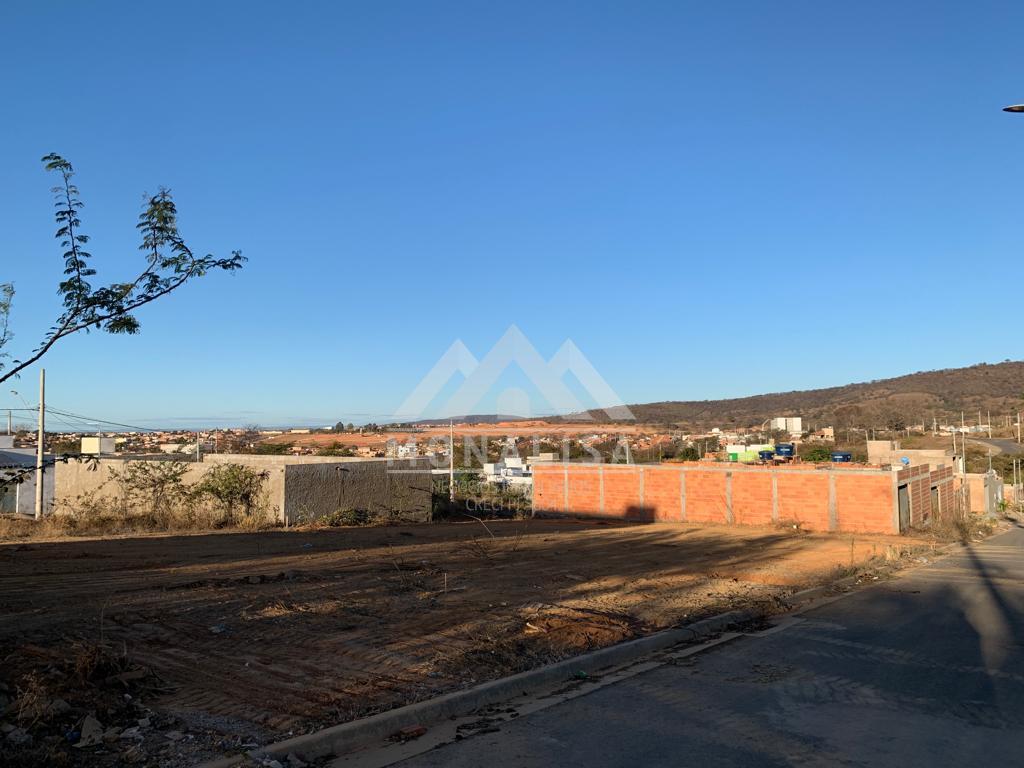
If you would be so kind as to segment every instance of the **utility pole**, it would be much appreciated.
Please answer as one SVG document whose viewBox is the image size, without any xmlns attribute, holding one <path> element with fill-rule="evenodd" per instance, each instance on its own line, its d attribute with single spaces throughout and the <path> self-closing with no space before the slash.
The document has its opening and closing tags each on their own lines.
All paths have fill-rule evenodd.
<svg viewBox="0 0 1024 768">
<path fill-rule="evenodd" d="M 990 410 L 987 414 L 987 418 L 988 438 L 991 439 L 992 437 L 992 430 L 991 415 Z"/>
<path fill-rule="evenodd" d="M 450 503 L 455 503 L 454 469 L 454 433 L 453 420 L 450 420 L 450 451 L 449 474 L 449 499 Z"/>
<path fill-rule="evenodd" d="M 12 412 L 9 408 L 8 412 L 7 427 L 7 432 L 8 436 L 13 435 L 12 426 Z"/>
<path fill-rule="evenodd" d="M 196 440 L 196 462 L 201 462 L 200 443 L 200 433 L 197 429 Z"/>
<path fill-rule="evenodd" d="M 35 477 L 35 503 L 34 516 L 36 520 L 42 520 L 44 497 L 44 471 L 45 409 L 45 369 L 41 368 L 39 380 L 39 399 L 36 472 Z"/>
</svg>

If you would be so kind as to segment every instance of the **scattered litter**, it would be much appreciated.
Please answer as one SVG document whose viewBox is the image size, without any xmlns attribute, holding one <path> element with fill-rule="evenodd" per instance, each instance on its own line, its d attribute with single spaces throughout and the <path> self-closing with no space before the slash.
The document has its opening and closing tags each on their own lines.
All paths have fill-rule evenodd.
<svg viewBox="0 0 1024 768">
<path fill-rule="evenodd" d="M 220 634 L 226 631 L 226 626 L 222 624 L 214 625 L 209 628 L 210 632 L 214 634 Z"/>
<path fill-rule="evenodd" d="M 396 735 L 397 740 L 405 741 L 421 737 L 427 732 L 427 728 L 422 725 L 418 724 L 402 728 Z"/>
<path fill-rule="evenodd" d="M 102 724 L 97 719 L 88 714 L 83 721 L 80 730 L 80 737 L 78 741 L 74 746 L 79 748 L 96 745 L 102 742 L 104 731 Z"/>
</svg>

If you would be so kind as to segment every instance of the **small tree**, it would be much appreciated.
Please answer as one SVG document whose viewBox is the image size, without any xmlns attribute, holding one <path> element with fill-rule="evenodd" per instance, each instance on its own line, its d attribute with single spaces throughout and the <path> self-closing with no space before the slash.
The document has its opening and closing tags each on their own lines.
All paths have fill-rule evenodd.
<svg viewBox="0 0 1024 768">
<path fill-rule="evenodd" d="M 212 466 L 194 488 L 197 492 L 211 496 L 220 504 L 225 514 L 225 522 L 229 525 L 237 523 L 239 511 L 246 517 L 250 517 L 261 501 L 263 485 L 269 474 L 247 466 L 229 463 Z"/>
<path fill-rule="evenodd" d="M 111 477 L 121 486 L 123 493 L 123 502 L 127 507 L 144 506 L 155 523 L 166 525 L 170 522 L 178 505 L 185 500 L 189 490 L 184 481 L 184 477 L 190 465 L 186 462 L 178 461 L 134 461 L 126 463 L 120 471 L 111 469 Z M 131 509 L 126 509 L 125 513 L 130 513 Z"/>
<path fill-rule="evenodd" d="M 801 451 L 800 457 L 803 461 L 817 463 L 830 462 L 832 452 L 830 448 L 823 446 L 812 446 Z"/>
<path fill-rule="evenodd" d="M 63 311 L 36 347 L 23 359 L 11 359 L 6 349 L 12 338 L 9 322 L 15 290 L 12 283 L 0 283 L 0 383 L 12 378 L 41 358 L 60 340 L 81 331 L 100 330 L 110 333 L 136 334 L 140 327 L 135 311 L 169 294 L 187 283 L 215 269 L 232 272 L 240 268 L 244 260 L 239 251 L 233 251 L 231 257 L 196 256 L 183 240 L 178 229 L 176 207 L 169 190 L 162 188 L 154 195 L 147 198 L 137 226 L 141 236 L 140 250 L 145 254 L 144 267 L 132 279 L 95 288 L 90 281 L 97 273 L 91 265 L 92 256 L 84 249 L 90 238 L 81 231 L 80 213 L 83 207 L 78 188 L 72 182 L 74 171 L 70 162 L 53 152 L 41 158 L 46 170 L 59 175 L 60 183 L 53 188 L 56 202 L 56 237 L 64 249 L 64 279 L 59 283 L 57 291 L 62 298 Z"/>
<path fill-rule="evenodd" d="M 696 461 L 700 458 L 698 450 L 694 445 L 683 445 L 675 452 L 675 458 L 686 461 Z"/>
</svg>

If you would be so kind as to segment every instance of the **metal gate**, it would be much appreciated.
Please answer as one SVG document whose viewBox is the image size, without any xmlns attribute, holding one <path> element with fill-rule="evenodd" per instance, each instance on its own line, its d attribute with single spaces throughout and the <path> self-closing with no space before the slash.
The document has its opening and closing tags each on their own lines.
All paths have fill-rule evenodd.
<svg viewBox="0 0 1024 768">
<path fill-rule="evenodd" d="M 899 529 L 901 533 L 907 531 L 910 526 L 910 502 L 908 485 L 900 485 L 898 488 Z"/>
</svg>

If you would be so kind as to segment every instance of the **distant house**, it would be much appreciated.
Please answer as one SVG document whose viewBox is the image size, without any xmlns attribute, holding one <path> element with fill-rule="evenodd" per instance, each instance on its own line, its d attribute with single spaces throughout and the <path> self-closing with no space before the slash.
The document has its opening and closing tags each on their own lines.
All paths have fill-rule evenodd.
<svg viewBox="0 0 1024 768">
<path fill-rule="evenodd" d="M 834 442 L 835 440 L 834 428 L 830 426 L 810 433 L 806 439 L 810 442 Z"/>
<path fill-rule="evenodd" d="M 115 438 L 111 437 L 87 436 L 82 436 L 80 446 L 80 452 L 84 455 L 96 455 L 111 454 L 115 453 L 116 447 Z"/>
<path fill-rule="evenodd" d="M 196 442 L 167 443 L 162 443 L 158 445 L 161 452 L 169 454 L 181 453 L 184 454 L 194 454 L 196 451 Z"/>
<path fill-rule="evenodd" d="M 954 467 L 958 472 L 963 472 L 962 458 L 951 449 L 901 449 L 899 441 L 881 440 L 867 440 L 868 464 L 896 466 L 903 464 L 910 466 L 927 465 L 933 470 L 943 466 Z"/>
<path fill-rule="evenodd" d="M 34 515 L 35 505 L 36 471 L 25 473 L 25 469 L 33 468 L 36 464 L 36 457 L 33 449 L 23 449 L 7 448 L 0 451 L 0 478 L 6 479 L 20 477 L 22 482 L 8 482 L 0 486 L 0 514 Z M 43 474 L 43 513 L 48 513 L 52 507 L 54 496 L 54 468 L 51 466 L 46 468 Z"/>
<path fill-rule="evenodd" d="M 485 482 L 498 485 L 513 486 L 532 486 L 532 475 L 521 457 L 507 457 L 503 461 L 483 463 L 483 474 Z"/>
</svg>

